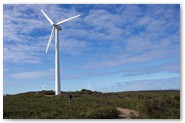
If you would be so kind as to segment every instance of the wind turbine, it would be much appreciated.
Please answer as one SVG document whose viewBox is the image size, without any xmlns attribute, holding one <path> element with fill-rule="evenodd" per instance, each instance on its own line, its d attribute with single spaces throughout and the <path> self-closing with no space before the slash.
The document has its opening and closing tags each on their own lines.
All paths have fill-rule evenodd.
<svg viewBox="0 0 185 123">
<path fill-rule="evenodd" d="M 42 85 L 44 92 L 46 90 L 46 86 L 48 85 L 44 84 L 46 85 Z"/>
<path fill-rule="evenodd" d="M 90 91 L 91 87 L 90 84 L 91 86 L 91 82 L 90 81 L 87 85 L 87 87 Z"/>
<path fill-rule="evenodd" d="M 58 26 L 68 21 L 76 18 L 80 16 L 81 15 L 77 15 L 67 19 L 61 21 L 57 23 L 54 23 L 47 15 L 42 9 L 41 11 L 47 19 L 49 22 L 53 27 L 51 31 L 51 35 L 50 35 L 46 50 L 45 52 L 47 53 L 49 47 L 52 40 L 53 35 L 55 32 L 55 95 L 59 95 L 61 93 L 60 84 L 60 69 L 59 54 L 59 36 L 58 34 L 61 29 L 62 31 L 62 27 L 60 26 Z"/>
</svg>

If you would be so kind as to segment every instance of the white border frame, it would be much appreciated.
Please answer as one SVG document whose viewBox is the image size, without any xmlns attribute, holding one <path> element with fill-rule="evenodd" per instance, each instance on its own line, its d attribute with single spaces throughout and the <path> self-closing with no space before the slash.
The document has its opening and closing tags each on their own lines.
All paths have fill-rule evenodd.
<svg viewBox="0 0 185 123">
<path fill-rule="evenodd" d="M 184 92 L 183 88 L 184 76 L 183 78 L 184 72 L 184 68 L 183 64 L 184 60 L 184 51 L 183 47 L 184 45 L 183 41 L 184 23 L 184 18 L 183 14 L 185 13 L 183 7 L 184 9 L 184 2 L 185 0 L 83 0 L 85 1 L 81 0 L 76 1 L 72 0 L 52 0 L 48 1 L 44 0 L 23 0 L 2 0 L 0 1 L 1 5 L 0 10 L 1 16 L 1 20 L 0 18 L 1 24 L 0 22 L 1 29 L 0 27 L 1 31 L 0 36 L 1 36 L 0 49 L 0 72 L 1 84 L 0 88 L 1 96 L 1 108 L 0 106 L 1 123 L 8 122 L 26 122 L 24 121 L 31 122 L 75 122 L 93 122 L 91 121 L 100 122 L 124 122 L 167 122 L 165 123 L 172 122 L 183 122 L 184 118 L 183 114 L 184 108 L 183 104 L 184 100 L 183 94 Z M 138 119 L 134 120 L 9 120 L 3 119 L 3 4 L 63 4 L 61 3 L 66 4 L 180 4 L 181 17 L 180 21 L 181 25 L 180 31 L 181 37 L 180 36 L 181 42 L 181 120 L 136 120 Z"/>
</svg>

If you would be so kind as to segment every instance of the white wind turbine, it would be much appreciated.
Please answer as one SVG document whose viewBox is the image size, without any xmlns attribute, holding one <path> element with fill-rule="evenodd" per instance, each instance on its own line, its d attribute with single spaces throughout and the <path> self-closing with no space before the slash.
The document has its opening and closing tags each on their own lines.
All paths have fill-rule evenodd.
<svg viewBox="0 0 185 123">
<path fill-rule="evenodd" d="M 46 86 L 48 85 L 44 84 L 46 85 L 42 85 L 44 92 L 46 90 Z"/>
<path fill-rule="evenodd" d="M 60 70 L 59 55 L 59 37 L 58 32 L 63 29 L 61 28 L 63 27 L 59 26 L 59 25 L 64 23 L 68 21 L 76 18 L 80 16 L 81 15 L 77 15 L 67 19 L 61 21 L 57 23 L 54 23 L 46 14 L 42 9 L 41 11 L 53 27 L 51 33 L 47 46 L 46 50 L 45 52 L 47 53 L 49 47 L 52 40 L 53 35 L 55 32 L 55 95 L 59 95 L 61 93 L 60 84 Z"/>
<path fill-rule="evenodd" d="M 87 87 L 90 91 L 91 87 L 91 83 L 90 81 L 87 85 Z"/>
</svg>

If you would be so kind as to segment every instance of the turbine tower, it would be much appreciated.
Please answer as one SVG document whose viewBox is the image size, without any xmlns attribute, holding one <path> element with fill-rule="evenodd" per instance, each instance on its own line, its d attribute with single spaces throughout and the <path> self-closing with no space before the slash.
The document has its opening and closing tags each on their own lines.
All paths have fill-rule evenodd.
<svg viewBox="0 0 185 123">
<path fill-rule="evenodd" d="M 61 93 L 60 84 L 60 69 L 59 54 L 59 36 L 58 34 L 61 29 L 62 31 L 62 27 L 60 26 L 59 25 L 64 23 L 68 21 L 76 18 L 80 16 L 81 15 L 77 15 L 67 19 L 61 21 L 57 23 L 54 23 L 47 15 L 42 9 L 41 11 L 47 19 L 52 26 L 53 26 L 50 37 L 48 42 L 47 47 L 45 52 L 47 53 L 49 47 L 52 40 L 53 35 L 55 32 L 55 95 L 59 95 Z"/>
</svg>

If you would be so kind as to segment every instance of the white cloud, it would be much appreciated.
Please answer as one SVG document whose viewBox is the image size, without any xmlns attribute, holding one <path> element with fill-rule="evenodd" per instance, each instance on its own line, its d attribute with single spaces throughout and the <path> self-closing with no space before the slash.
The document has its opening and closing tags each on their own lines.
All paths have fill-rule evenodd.
<svg viewBox="0 0 185 123">
<path fill-rule="evenodd" d="M 73 55 L 77 55 L 81 53 L 83 52 L 81 51 L 89 50 L 87 48 L 89 45 L 88 41 L 84 41 L 70 38 L 69 38 L 66 40 L 61 41 L 61 45 L 60 46 L 62 50 L 62 52 Z"/>
<path fill-rule="evenodd" d="M 153 63 L 147 64 L 132 64 L 132 66 L 129 66 L 125 65 L 122 69 L 122 67 L 119 69 L 109 71 L 111 70 L 109 69 L 101 68 L 101 66 L 99 66 L 98 71 L 93 71 L 93 69 L 89 69 L 88 71 L 82 72 L 78 71 L 78 72 L 72 74 L 68 74 L 64 72 L 63 75 L 63 79 L 69 80 L 72 79 L 76 79 L 91 78 L 101 76 L 107 77 L 111 75 L 117 75 L 121 77 L 127 77 L 136 78 L 134 77 L 139 76 L 150 75 L 155 74 L 159 72 L 160 73 L 166 73 L 166 72 L 170 74 L 175 74 L 175 75 L 179 73 L 180 71 L 179 61 L 178 60 L 176 61 L 167 61 L 163 63 L 159 63 L 151 64 Z"/>
<path fill-rule="evenodd" d="M 50 77 L 54 76 L 54 69 L 48 69 L 50 70 L 40 71 L 36 71 L 26 72 L 12 73 L 10 76 L 10 77 L 18 79 L 34 79 L 43 78 Z"/>
<path fill-rule="evenodd" d="M 122 54 L 118 54 L 114 56 L 108 60 L 96 61 L 92 61 L 89 65 L 89 63 L 83 66 L 82 68 L 90 69 L 95 68 L 106 68 L 115 67 L 120 65 L 124 66 L 122 65 L 131 64 L 138 64 L 144 62 L 149 62 L 153 61 L 153 62 L 161 59 L 162 58 L 168 57 L 169 53 L 174 53 L 174 54 L 170 54 L 174 56 L 174 55 L 179 52 L 177 50 L 175 54 L 174 52 L 174 51 L 169 50 L 165 49 L 157 49 L 159 50 L 154 50 L 148 51 L 144 53 L 135 55 Z"/>
<path fill-rule="evenodd" d="M 148 9 L 144 12 L 136 5 L 129 6 L 123 7 L 122 11 L 118 12 L 121 14 L 114 15 L 104 10 L 95 10 L 91 11 L 91 16 L 90 14 L 84 19 L 90 24 L 91 24 L 97 28 L 92 34 L 92 36 L 98 38 L 99 46 L 108 45 L 100 40 L 104 40 L 109 43 L 109 50 L 106 54 L 100 53 L 102 54 L 97 55 L 97 60 L 92 61 L 83 67 L 86 68 L 97 68 L 101 67 L 102 68 L 119 66 L 120 65 L 124 65 L 128 63 L 137 63 L 154 61 L 167 58 L 173 58 L 176 53 L 177 57 L 179 53 L 179 45 L 175 45 L 173 44 L 175 37 L 177 42 L 180 40 L 176 37 L 179 37 L 178 31 L 179 23 L 175 22 L 174 16 L 176 16 L 176 13 L 172 13 L 173 16 L 166 17 L 169 19 L 163 18 L 169 10 L 165 11 L 165 7 L 158 7 L 163 9 L 157 9 L 157 11 L 151 7 L 151 10 L 147 5 Z M 106 34 L 103 30 L 108 30 L 111 32 Z M 113 23 L 114 18 L 120 18 L 115 20 L 119 22 Z M 101 58 L 105 56 L 110 57 L 106 59 Z M 112 34 L 120 34 L 116 36 Z M 148 15 L 148 10 L 151 12 Z M 170 35 L 167 33 L 171 31 Z M 106 47 L 103 48 L 107 51 Z M 113 39 L 113 42 L 109 41 Z M 177 31 L 172 31 L 177 29 Z M 115 29 L 119 31 L 115 31 Z M 171 49 L 175 49 L 172 51 Z"/>
<path fill-rule="evenodd" d="M 118 88 L 119 91 L 130 91 L 145 90 L 163 90 L 163 88 L 170 89 L 180 89 L 180 82 L 179 78 L 171 78 L 169 79 L 158 79 L 148 80 L 144 80 L 134 81 L 126 82 L 125 81 L 126 85 L 120 85 Z"/>
<path fill-rule="evenodd" d="M 133 91 L 150 90 L 164 90 L 164 89 L 168 90 L 172 89 L 170 90 L 179 90 L 180 88 L 180 82 L 179 78 L 172 78 L 168 79 L 161 79 L 145 80 L 132 81 L 124 82 L 119 82 L 114 84 L 114 85 L 109 86 L 105 87 L 107 86 L 97 88 L 97 90 L 104 92 L 114 92 L 115 90 L 114 86 L 116 85 L 116 88 L 117 92 L 128 91 Z"/>
<path fill-rule="evenodd" d="M 40 41 L 47 38 L 45 37 L 41 37 L 43 38 L 35 38 L 34 42 L 27 43 L 23 44 L 22 43 L 18 43 L 6 44 L 6 42 L 4 48 L 3 46 L 4 60 L 5 62 L 20 63 L 40 63 L 42 60 L 41 54 L 44 53 L 44 52 L 46 45 L 47 42 L 44 43 Z"/>
</svg>

